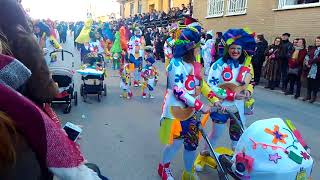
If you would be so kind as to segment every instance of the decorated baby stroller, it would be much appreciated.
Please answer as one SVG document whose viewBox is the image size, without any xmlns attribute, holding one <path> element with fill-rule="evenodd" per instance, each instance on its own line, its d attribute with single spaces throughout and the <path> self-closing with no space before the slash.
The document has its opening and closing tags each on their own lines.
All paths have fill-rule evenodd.
<svg viewBox="0 0 320 180">
<path fill-rule="evenodd" d="M 89 94 L 92 94 L 97 95 L 98 101 L 100 102 L 102 98 L 102 95 L 107 97 L 107 88 L 105 83 L 104 85 L 104 80 L 106 73 L 105 68 L 105 64 L 103 55 L 99 54 L 96 56 L 92 56 L 92 54 L 89 54 L 84 57 L 83 61 L 83 65 L 82 65 L 80 70 L 76 71 L 83 76 L 81 78 L 83 82 L 80 87 L 80 93 L 83 98 L 83 99 L 86 103 L 88 93 Z"/>
<path fill-rule="evenodd" d="M 67 105 L 65 109 L 64 108 L 64 113 L 68 113 L 71 111 L 72 103 L 73 99 L 76 106 L 78 102 L 77 97 L 77 91 L 74 91 L 74 81 L 73 83 L 74 70 L 72 69 L 74 66 L 74 62 L 72 61 L 65 61 L 65 55 L 68 54 L 72 56 L 73 58 L 73 54 L 71 52 L 61 49 L 51 52 L 50 55 L 54 52 L 57 56 L 57 61 L 51 63 L 49 66 L 50 72 L 51 70 L 53 80 L 58 84 L 59 88 L 59 93 L 57 97 L 50 103 L 55 104 L 65 104 Z M 59 53 L 61 53 L 61 56 L 59 56 Z M 69 66 L 67 65 L 70 64 Z"/>
<path fill-rule="evenodd" d="M 290 120 L 283 120 L 279 118 L 275 118 L 256 121 L 245 130 L 244 127 L 240 120 L 233 114 L 232 109 L 227 109 L 227 113 L 234 118 L 242 129 L 243 133 L 239 140 L 234 152 L 223 147 L 219 147 L 215 149 L 212 147 L 204 129 L 200 125 L 200 131 L 209 147 L 211 156 L 216 163 L 216 167 L 220 180 L 228 180 L 230 176 L 234 179 L 239 180 L 249 179 L 252 180 L 267 180 L 271 179 L 276 180 L 281 180 L 285 179 L 292 180 L 310 180 L 314 161 L 310 155 L 310 150 L 303 139 L 299 131 L 295 127 Z"/>
</svg>

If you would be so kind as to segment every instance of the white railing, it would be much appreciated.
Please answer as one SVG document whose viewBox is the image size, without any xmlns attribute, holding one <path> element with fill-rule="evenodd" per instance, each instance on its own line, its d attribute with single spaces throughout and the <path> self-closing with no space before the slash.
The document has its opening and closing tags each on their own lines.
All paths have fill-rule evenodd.
<svg viewBox="0 0 320 180">
<path fill-rule="evenodd" d="M 216 17 L 223 16 L 224 10 L 224 0 L 208 0 L 208 17 Z"/>
<path fill-rule="evenodd" d="M 298 0 L 278 0 L 278 9 L 293 8 L 296 6 L 307 7 L 315 5 L 319 5 L 320 4 L 320 0 L 310 3 L 306 3 L 298 4 Z"/>
<path fill-rule="evenodd" d="M 225 15 L 236 15 L 245 14 L 247 9 L 247 0 L 228 0 L 227 9 L 227 14 Z"/>
</svg>

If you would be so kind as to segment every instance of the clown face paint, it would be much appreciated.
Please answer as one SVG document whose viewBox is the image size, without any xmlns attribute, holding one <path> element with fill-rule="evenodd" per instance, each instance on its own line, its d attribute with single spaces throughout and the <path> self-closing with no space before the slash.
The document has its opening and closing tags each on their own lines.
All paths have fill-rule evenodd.
<svg viewBox="0 0 320 180">
<path fill-rule="evenodd" d="M 231 58 L 235 60 L 239 59 L 239 58 L 241 55 L 242 51 L 242 47 L 238 45 L 231 45 L 229 48 L 228 52 Z"/>
</svg>

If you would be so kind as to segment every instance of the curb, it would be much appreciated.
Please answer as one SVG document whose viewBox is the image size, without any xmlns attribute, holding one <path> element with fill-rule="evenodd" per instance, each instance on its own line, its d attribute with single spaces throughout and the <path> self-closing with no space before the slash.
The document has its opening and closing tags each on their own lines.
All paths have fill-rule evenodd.
<svg viewBox="0 0 320 180">
<path fill-rule="evenodd" d="M 267 91 L 276 93 L 280 94 L 284 94 L 285 93 L 281 90 L 276 89 L 274 90 L 267 89 L 260 85 L 258 85 L 254 87 L 257 88 Z M 315 103 L 307 103 L 310 104 L 319 105 L 320 107 L 320 102 L 318 101 L 313 102 Z M 291 97 L 293 100 L 294 95 L 286 95 L 287 97 Z M 296 99 L 302 101 L 303 99 L 303 97 L 298 97 L 300 98 Z"/>
</svg>

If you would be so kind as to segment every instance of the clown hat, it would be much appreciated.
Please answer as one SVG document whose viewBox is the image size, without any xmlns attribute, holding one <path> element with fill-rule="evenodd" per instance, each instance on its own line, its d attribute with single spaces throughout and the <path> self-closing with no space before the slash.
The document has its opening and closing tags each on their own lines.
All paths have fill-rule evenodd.
<svg viewBox="0 0 320 180">
<path fill-rule="evenodd" d="M 255 37 L 255 33 L 251 31 L 247 28 L 242 28 L 244 29 L 230 29 L 223 34 L 223 37 L 222 37 L 225 43 L 226 47 L 228 47 L 234 44 L 237 45 L 241 46 L 244 51 L 249 55 L 253 55 L 255 50 L 256 44 L 254 37 Z"/>
<path fill-rule="evenodd" d="M 173 53 L 175 58 L 179 58 L 184 56 L 187 52 L 195 48 L 200 41 L 200 33 L 196 28 L 190 27 L 186 27 L 188 28 L 183 29 L 180 36 L 179 35 L 179 39 L 175 41 L 174 53 Z"/>
</svg>

